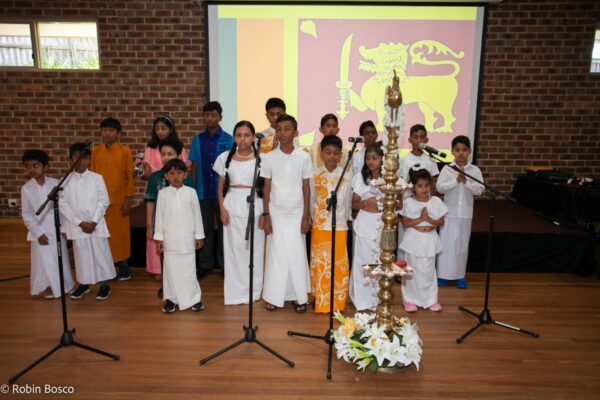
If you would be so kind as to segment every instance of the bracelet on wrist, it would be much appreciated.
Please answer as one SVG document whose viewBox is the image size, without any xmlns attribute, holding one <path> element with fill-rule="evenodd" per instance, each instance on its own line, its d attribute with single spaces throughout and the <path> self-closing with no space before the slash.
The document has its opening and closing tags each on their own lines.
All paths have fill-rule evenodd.
<svg viewBox="0 0 600 400">
<path fill-rule="evenodd" d="M 263 216 L 269 216 L 271 215 L 267 212 L 264 212 L 260 215 Z"/>
</svg>

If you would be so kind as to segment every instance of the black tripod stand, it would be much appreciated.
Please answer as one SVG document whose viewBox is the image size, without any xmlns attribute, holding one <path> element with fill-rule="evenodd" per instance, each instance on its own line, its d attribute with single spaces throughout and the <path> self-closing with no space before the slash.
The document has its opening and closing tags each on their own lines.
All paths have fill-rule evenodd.
<svg viewBox="0 0 600 400">
<path fill-rule="evenodd" d="M 478 323 L 455 341 L 460 344 L 472 333 L 483 325 L 489 324 L 493 324 L 537 338 L 539 338 L 539 334 L 516 327 L 493 319 L 488 307 L 491 270 L 492 242 L 494 230 L 495 216 L 495 202 L 498 194 L 510 201 L 515 202 L 513 198 L 500 192 L 496 188 L 485 183 L 465 172 L 457 166 L 446 163 L 430 152 L 429 156 L 451 168 L 466 177 L 482 185 L 489 190 L 490 194 L 489 226 L 486 259 L 486 278 L 484 302 L 483 310 L 478 314 L 459 305 L 459 310 L 467 313 L 478 319 Z"/>
<path fill-rule="evenodd" d="M 295 364 L 270 348 L 256 338 L 256 332 L 259 326 L 253 327 L 253 287 L 254 265 L 254 237 L 255 215 L 255 196 L 258 177 L 258 173 L 260 164 L 260 150 L 262 135 L 258 136 L 258 141 L 256 155 L 256 161 L 254 171 L 252 188 L 247 199 L 249 206 L 248 223 L 246 228 L 245 239 L 250 241 L 249 282 L 249 303 L 248 325 L 243 327 L 245 334 L 243 338 L 203 359 L 200 360 L 200 364 L 202 365 L 245 342 L 255 343 L 281 360 L 291 367 L 294 367 Z"/>
<path fill-rule="evenodd" d="M 76 329 L 69 330 L 65 296 L 65 290 L 63 266 L 63 260 L 61 243 L 60 218 L 58 202 L 59 192 L 63 189 L 62 185 L 67 178 L 77 166 L 82 158 L 89 155 L 89 150 L 82 152 L 77 160 L 70 169 L 48 195 L 46 200 L 36 212 L 36 215 L 40 215 L 49 201 L 53 201 L 54 219 L 60 281 L 62 317 L 63 323 L 63 332 L 61 336 L 59 344 L 14 376 L 9 379 L 9 383 L 13 384 L 23 375 L 61 348 L 73 345 L 86 350 L 111 358 L 115 360 L 119 360 L 120 356 L 105 352 L 101 350 L 76 342 L 73 338 Z"/>
<path fill-rule="evenodd" d="M 292 331 L 288 331 L 288 336 L 297 336 L 315 339 L 324 340 L 328 347 L 328 356 L 327 379 L 332 379 L 332 361 L 334 340 L 333 337 L 334 301 L 335 281 L 335 235 L 336 229 L 337 193 L 340 187 L 347 169 L 356 149 L 358 142 L 355 141 L 352 148 L 349 152 L 348 156 L 340 177 L 335 188 L 331 193 L 330 197 L 327 201 L 327 210 L 331 212 L 331 266 L 330 299 L 329 322 L 329 327 L 325 334 L 321 336 Z"/>
<path fill-rule="evenodd" d="M 28 273 L 27 275 L 23 275 L 14 277 L 0 279 L 0 283 L 4 282 L 8 282 L 10 281 L 22 279 L 30 277 L 30 276 Z"/>
</svg>

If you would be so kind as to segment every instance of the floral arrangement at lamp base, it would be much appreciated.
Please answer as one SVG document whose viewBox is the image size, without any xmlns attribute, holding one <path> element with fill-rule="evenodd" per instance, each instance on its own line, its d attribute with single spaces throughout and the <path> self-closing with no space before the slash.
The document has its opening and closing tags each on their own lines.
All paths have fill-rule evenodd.
<svg viewBox="0 0 600 400">
<path fill-rule="evenodd" d="M 413 324 L 406 318 L 397 319 L 392 330 L 386 333 L 384 329 L 377 325 L 375 313 L 356 313 L 353 318 L 345 317 L 337 311 L 334 318 L 342 324 L 332 333 L 338 358 L 357 365 L 357 369 L 364 370 L 368 367 L 375 372 L 381 368 L 404 367 L 414 364 L 418 371 L 422 353 L 422 342 L 417 332 L 417 325 Z"/>
</svg>

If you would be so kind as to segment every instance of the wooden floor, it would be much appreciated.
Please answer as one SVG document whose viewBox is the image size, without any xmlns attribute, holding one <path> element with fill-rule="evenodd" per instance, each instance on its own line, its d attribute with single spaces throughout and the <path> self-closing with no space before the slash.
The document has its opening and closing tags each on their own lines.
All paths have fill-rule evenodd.
<svg viewBox="0 0 600 400">
<path fill-rule="evenodd" d="M 247 306 L 222 306 L 222 277 L 212 275 L 201 282 L 206 309 L 199 313 L 188 311 L 165 315 L 155 294 L 159 285 L 141 269 L 135 268 L 132 281 L 112 284 L 113 293 L 107 301 L 99 302 L 91 294 L 79 301 L 67 300 L 70 328 L 76 328 L 76 341 L 120 355 L 121 361 L 115 361 L 75 347 L 63 348 L 24 376 L 16 383 L 44 389 L 44 385 L 72 386 L 75 394 L 58 396 L 26 395 L 4 395 L 1 399 L 53 398 L 76 399 L 294 399 L 391 398 L 432 399 L 600 399 L 600 280 L 569 275 L 541 274 L 498 274 L 493 276 L 490 306 L 493 317 L 501 321 L 540 333 L 541 338 L 536 339 L 495 326 L 484 326 L 459 346 L 454 340 L 474 324 L 474 320 L 456 309 L 460 304 L 479 312 L 483 303 L 484 275 L 469 274 L 469 289 L 441 288 L 439 298 L 445 309 L 439 314 L 421 311 L 410 317 L 418 322 L 424 350 L 420 372 L 411 366 L 396 374 L 361 373 L 342 361 L 333 360 L 333 380 L 326 381 L 327 346 L 321 341 L 286 336 L 288 329 L 324 335 L 328 325 L 327 318 L 310 313 L 299 315 L 288 309 L 267 313 L 261 301 L 255 308 L 255 323 L 259 326 L 258 338 L 293 361 L 297 366 L 291 368 L 255 344 L 244 344 L 201 367 L 197 361 L 242 337 L 242 326 L 247 320 Z M 8 379 L 56 345 L 62 332 L 60 302 L 30 297 L 28 278 L 0 282 L 0 383 L 6 383 Z M 0 221 L 0 279 L 28 274 L 29 251 L 21 224 Z M 403 314 L 396 297 L 396 314 Z"/>
</svg>

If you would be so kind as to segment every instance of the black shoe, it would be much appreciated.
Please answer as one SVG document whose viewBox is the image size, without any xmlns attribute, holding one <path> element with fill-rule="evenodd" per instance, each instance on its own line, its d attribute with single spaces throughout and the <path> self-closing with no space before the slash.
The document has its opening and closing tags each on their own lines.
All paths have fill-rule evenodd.
<svg viewBox="0 0 600 400">
<path fill-rule="evenodd" d="M 90 291 L 89 285 L 79 285 L 75 291 L 71 294 L 70 293 L 70 298 L 75 300 L 81 298 L 85 295 L 89 293 Z"/>
<path fill-rule="evenodd" d="M 117 280 L 120 281 L 125 281 L 130 280 L 132 276 L 131 273 L 127 272 L 128 273 L 119 273 L 117 276 Z"/>
<path fill-rule="evenodd" d="M 111 292 L 110 287 L 108 286 L 100 286 L 100 288 L 97 293 L 96 298 L 98 300 L 103 300 L 107 299 Z"/>
<path fill-rule="evenodd" d="M 172 301 L 168 300 L 166 300 L 162 309 L 162 312 L 167 313 L 171 313 L 175 311 L 175 305 Z"/>
<path fill-rule="evenodd" d="M 158 298 L 162 298 L 163 296 L 163 288 L 161 287 L 157 292 L 157 296 Z"/>
<path fill-rule="evenodd" d="M 204 309 L 204 306 L 202 302 L 199 302 L 195 304 L 190 308 L 194 311 L 200 311 Z"/>
</svg>

